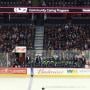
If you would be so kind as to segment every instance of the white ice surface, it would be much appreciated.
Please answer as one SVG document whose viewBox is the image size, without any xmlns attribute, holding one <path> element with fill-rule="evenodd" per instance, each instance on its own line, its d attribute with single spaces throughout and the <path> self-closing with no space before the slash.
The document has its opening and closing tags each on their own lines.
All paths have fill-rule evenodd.
<svg viewBox="0 0 90 90">
<path fill-rule="evenodd" d="M 85 79 L 77 78 L 72 79 L 74 78 L 0 78 L 0 90 L 42 90 L 42 86 L 43 88 L 44 86 L 45 90 L 90 90 L 90 78 L 83 78 Z"/>
<path fill-rule="evenodd" d="M 0 78 L 0 90 L 28 90 L 29 80 L 28 78 Z"/>
</svg>

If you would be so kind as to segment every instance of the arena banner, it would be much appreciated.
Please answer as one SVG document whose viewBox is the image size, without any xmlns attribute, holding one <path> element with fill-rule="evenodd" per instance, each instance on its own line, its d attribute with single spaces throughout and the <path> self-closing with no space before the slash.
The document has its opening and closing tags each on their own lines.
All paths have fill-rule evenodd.
<svg viewBox="0 0 90 90">
<path fill-rule="evenodd" d="M 0 68 L 0 76 L 4 76 L 2 75 L 9 76 L 13 76 L 11 75 L 17 76 L 21 76 L 19 75 L 27 77 L 27 76 L 31 77 L 29 76 L 40 77 L 90 77 L 90 69 L 78 68 L 79 69 L 75 68 L 31 68 L 33 69 L 29 68 Z"/>
<path fill-rule="evenodd" d="M 0 74 L 27 74 L 27 68 L 0 68 Z"/>
<path fill-rule="evenodd" d="M 32 13 L 30 14 L 35 13 L 90 13 L 90 8 L 86 7 L 0 7 L 0 13 L 15 13 L 19 14 L 20 13 Z"/>
<path fill-rule="evenodd" d="M 34 68 L 34 76 L 39 77 L 44 77 L 42 76 L 47 77 L 90 77 L 90 69 L 84 69 L 78 68 L 80 69 L 72 68 L 65 68 L 67 69 L 63 68 Z"/>
</svg>

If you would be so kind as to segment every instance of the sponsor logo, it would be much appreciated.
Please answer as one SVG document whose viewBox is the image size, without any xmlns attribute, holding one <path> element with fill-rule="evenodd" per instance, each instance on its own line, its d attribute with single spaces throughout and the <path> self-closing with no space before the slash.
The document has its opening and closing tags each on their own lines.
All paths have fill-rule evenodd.
<svg viewBox="0 0 90 90">
<path fill-rule="evenodd" d="M 78 70 L 79 73 L 82 74 L 90 74 L 90 69 L 82 69 Z"/>
<path fill-rule="evenodd" d="M 38 74 L 64 74 L 64 70 L 60 69 L 46 69 L 42 68 L 38 70 Z"/>
<path fill-rule="evenodd" d="M 19 8 L 14 8 L 14 12 L 19 13 L 27 13 L 27 8 L 23 8 L 19 7 L 21 8 L 17 7 Z"/>
<path fill-rule="evenodd" d="M 27 74 L 27 69 L 25 68 L 1 68 L 0 70 L 0 74 Z"/>
<path fill-rule="evenodd" d="M 66 73 L 71 74 L 77 74 L 79 72 L 76 70 L 70 69 L 66 71 L 68 72 Z"/>
</svg>

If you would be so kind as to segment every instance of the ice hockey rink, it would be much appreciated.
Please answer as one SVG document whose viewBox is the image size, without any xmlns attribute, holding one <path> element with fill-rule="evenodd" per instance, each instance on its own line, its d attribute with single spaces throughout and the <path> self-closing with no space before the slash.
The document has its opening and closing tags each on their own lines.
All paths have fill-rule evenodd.
<svg viewBox="0 0 90 90">
<path fill-rule="evenodd" d="M 55 77 L 51 78 L 53 77 L 47 78 L 43 77 L 43 78 L 38 77 L 37 79 L 37 77 L 33 77 L 32 79 L 32 77 L 24 78 L 14 78 L 16 77 L 12 78 L 11 77 L 7 78 L 4 78 L 6 77 L 2 78 L 0 76 L 0 90 L 42 90 L 42 88 L 44 88 L 43 90 L 90 90 L 90 78 L 53 78 Z"/>
</svg>

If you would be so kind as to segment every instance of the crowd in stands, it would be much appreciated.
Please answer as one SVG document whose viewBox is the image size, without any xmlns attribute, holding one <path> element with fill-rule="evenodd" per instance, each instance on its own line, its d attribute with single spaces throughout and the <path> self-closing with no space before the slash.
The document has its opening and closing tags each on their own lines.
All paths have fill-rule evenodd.
<svg viewBox="0 0 90 90">
<path fill-rule="evenodd" d="M 61 55 L 60 53 L 58 57 L 58 55 L 54 56 L 54 55 L 50 57 L 45 56 L 47 57 L 38 56 L 40 55 L 36 56 L 33 60 L 31 56 L 26 56 L 26 57 L 25 61 L 21 64 L 18 59 L 17 57 L 13 62 L 11 66 L 16 67 L 39 67 L 48 68 L 46 67 L 50 68 L 54 67 L 53 68 L 55 67 L 66 68 L 85 68 L 86 62 L 86 58 L 82 53 L 78 53 L 71 51 L 64 51 L 62 52 L 61 50 Z"/>
<path fill-rule="evenodd" d="M 11 61 L 7 63 L 7 57 L 6 53 L 5 55 L 0 54 L 0 66 L 7 66 L 8 63 L 10 64 L 8 66 L 12 67 L 54 67 L 71 68 L 84 68 L 86 63 L 86 57 L 81 53 L 83 50 L 87 50 L 90 49 L 90 35 L 89 26 L 85 25 L 86 26 L 78 25 L 73 25 L 65 24 L 67 25 L 57 26 L 52 26 L 45 27 L 45 31 L 44 36 L 45 34 L 44 41 L 44 50 L 46 50 L 46 54 L 48 54 L 48 55 L 41 57 L 39 56 L 32 58 L 31 55 L 27 56 L 26 57 L 24 62 L 22 63 L 20 63 L 19 58 L 14 55 L 10 55 L 12 56 Z M 29 50 L 33 49 L 34 41 L 35 28 L 27 25 L 9 26 L 6 25 L 6 26 L 1 25 L 0 28 L 0 52 L 11 52 L 15 47 L 16 46 L 26 46 Z M 54 56 L 53 51 L 53 50 L 55 51 L 56 49 L 56 56 Z M 78 50 L 80 50 L 79 52 L 75 52 Z"/>
<path fill-rule="evenodd" d="M 78 7 L 83 6 L 89 6 L 90 4 L 90 0 L 38 0 L 34 1 L 36 4 L 39 4 L 35 6 L 47 6 L 54 7 L 58 6 L 63 7 L 72 7 L 77 6 L 75 7 L 80 6 Z M 33 0 L 0 0 L 0 6 L 33 6 L 31 2 L 33 2 Z"/>
<path fill-rule="evenodd" d="M 12 52 L 12 51 L 15 47 L 16 46 L 25 46 L 29 49 L 33 49 L 34 39 L 34 35 L 35 31 L 34 26 L 27 25 L 23 25 L 22 24 L 18 25 L 0 25 L 0 52 Z"/>
<path fill-rule="evenodd" d="M 86 63 L 86 58 L 83 53 L 78 52 L 74 51 L 70 50 L 72 51 L 69 50 L 65 50 L 67 51 L 60 51 L 60 54 L 58 50 L 58 54 L 55 55 L 55 52 L 53 55 L 49 56 L 49 55 L 41 57 L 39 56 L 37 56 L 34 62 L 32 63 L 35 63 L 31 65 L 34 67 L 53 67 L 68 68 L 84 68 Z M 53 51 L 50 52 L 53 53 Z M 47 53 L 49 54 L 48 51 Z"/>
<path fill-rule="evenodd" d="M 0 6 L 31 6 L 31 0 L 0 0 Z"/>
<path fill-rule="evenodd" d="M 47 51 L 45 52 L 46 54 L 43 52 L 42 56 L 35 56 L 36 53 L 34 47 L 35 35 L 35 29 L 36 25 L 34 25 L 28 24 L 28 23 L 32 23 L 27 20 L 32 16 L 27 16 L 29 17 L 27 18 L 24 17 L 28 17 L 23 15 L 15 15 L 15 17 L 12 14 L 8 20 L 13 22 L 17 22 L 16 23 L 10 24 L 10 21 L 9 24 L 1 24 L 0 27 L 0 65 L 1 67 L 5 66 L 16 67 L 51 67 L 74 68 L 84 68 L 86 63 L 87 58 L 89 61 L 90 60 L 90 50 L 89 52 L 90 46 L 90 15 L 68 15 L 65 14 L 61 15 L 59 14 L 58 16 L 57 14 L 51 15 L 48 14 L 45 21 L 43 26 L 44 28 L 43 48 L 43 50 Z M 12 54 L 8 56 L 9 58 L 8 62 L 7 59 L 7 53 L 5 52 L 11 52 L 14 50 L 15 46 L 26 46 L 30 53 L 31 54 L 26 55 L 27 56 L 23 58 L 26 59 L 21 63 L 19 59 L 15 53 L 11 53 Z M 19 19 L 21 22 L 22 18 L 19 17 L 23 17 L 23 21 L 22 23 L 24 24 L 19 24 Z M 43 20 L 39 18 L 38 17 L 37 21 L 39 24 L 39 19 L 42 21 Z M 87 55 L 87 56 L 82 53 L 84 50 Z M 31 53 L 34 54 L 32 59 Z M 52 53 L 55 51 L 56 51 L 54 54 Z M 16 19 L 14 18 L 16 17 Z M 25 21 L 26 19 L 27 21 Z M 53 25 L 52 23 L 53 21 Z M 88 58 L 89 55 L 89 59 Z M 32 50 L 32 53 L 31 52 Z M 88 63 L 90 64 L 89 62 Z M 27 22 L 27 24 L 26 23 Z"/>
<path fill-rule="evenodd" d="M 80 6 L 78 7 L 83 6 L 89 6 L 90 4 L 90 0 L 43 0 L 42 6 L 48 6 L 53 7 L 51 6 L 55 7 L 58 6 L 65 7 L 69 7 Z"/>
<path fill-rule="evenodd" d="M 44 39 L 44 50 L 48 50 L 46 51 L 53 53 L 53 51 L 57 51 L 58 54 L 58 51 L 63 52 L 61 51 L 65 52 L 63 51 L 68 51 L 69 57 L 67 55 L 66 58 L 65 57 L 67 54 L 59 56 L 61 54 L 59 52 L 58 58 L 57 60 L 52 58 L 48 58 L 43 61 L 44 63 L 43 65 L 46 67 L 52 66 L 52 67 L 56 66 L 54 67 L 68 67 L 73 68 L 77 67 L 78 68 L 85 67 L 86 61 L 86 60 L 85 56 L 78 54 L 74 53 L 73 55 L 70 55 L 70 49 L 71 51 L 75 50 L 73 51 L 82 50 L 80 51 L 89 50 L 90 48 L 90 24 L 89 20 L 90 18 L 89 18 L 90 16 L 86 14 L 70 15 L 72 16 L 68 15 L 64 14 L 65 15 L 60 15 L 60 16 L 56 14 L 52 15 L 47 15 L 47 20 L 45 22 Z M 73 56 L 71 59 L 70 56 Z M 78 57 L 80 58 L 77 58 Z"/>
<path fill-rule="evenodd" d="M 67 24 L 56 26 L 46 26 L 45 29 L 44 44 L 44 49 L 60 50 L 73 49 L 78 49 L 85 50 L 90 49 L 90 25 L 84 24 L 74 24 L 76 25 L 69 23 Z"/>
</svg>

